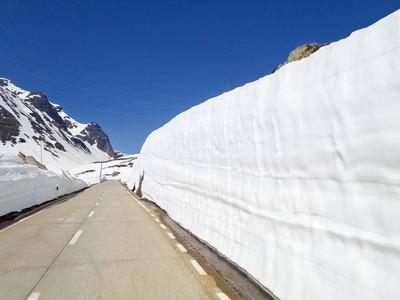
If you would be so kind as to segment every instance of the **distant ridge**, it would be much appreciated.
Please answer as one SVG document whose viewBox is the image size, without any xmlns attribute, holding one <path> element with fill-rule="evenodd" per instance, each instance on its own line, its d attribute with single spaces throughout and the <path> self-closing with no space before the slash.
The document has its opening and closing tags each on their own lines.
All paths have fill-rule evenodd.
<svg viewBox="0 0 400 300">
<path fill-rule="evenodd" d="M 61 106 L 51 103 L 43 92 L 29 92 L 17 87 L 8 79 L 0 78 L 0 152 L 10 152 L 17 155 L 20 151 L 28 156 L 32 156 L 39 162 L 45 156 L 45 165 L 54 170 L 59 170 L 94 161 L 112 159 L 116 158 L 116 154 L 110 142 L 108 135 L 104 133 L 99 124 L 92 122 L 88 124 L 81 124 L 68 115 Z"/>
</svg>

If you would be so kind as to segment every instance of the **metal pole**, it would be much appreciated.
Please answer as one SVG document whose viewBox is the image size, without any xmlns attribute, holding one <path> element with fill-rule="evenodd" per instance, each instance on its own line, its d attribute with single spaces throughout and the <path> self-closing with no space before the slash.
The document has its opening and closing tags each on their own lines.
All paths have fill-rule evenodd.
<svg viewBox="0 0 400 300">
<path fill-rule="evenodd" d="M 101 180 L 102 166 L 102 162 L 101 164 L 100 173 L 99 181 L 101 184 Z"/>
</svg>

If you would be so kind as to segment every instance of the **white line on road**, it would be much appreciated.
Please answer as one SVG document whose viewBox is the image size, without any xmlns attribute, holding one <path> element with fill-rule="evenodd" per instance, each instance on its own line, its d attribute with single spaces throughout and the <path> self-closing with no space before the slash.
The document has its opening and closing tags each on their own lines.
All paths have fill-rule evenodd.
<svg viewBox="0 0 400 300">
<path fill-rule="evenodd" d="M 155 217 L 155 215 L 153 214 L 149 214 L 153 217 Z"/>
<path fill-rule="evenodd" d="M 36 213 L 32 215 L 22 219 L 15 223 L 1 230 L 0 229 L 0 233 L 20 223 L 36 215 L 41 213 L 44 210 L 40 210 L 42 211 L 39 211 Z"/>
<path fill-rule="evenodd" d="M 74 245 L 76 243 L 80 236 L 82 232 L 82 230 L 78 230 L 73 237 L 69 243 L 69 245 Z"/>
<path fill-rule="evenodd" d="M 216 293 L 220 300 L 230 300 L 230 298 L 224 293 Z"/>
<path fill-rule="evenodd" d="M 200 266 L 196 260 L 190 260 L 192 264 L 199 273 L 201 275 L 207 275 L 207 274 L 204 269 Z"/>
<path fill-rule="evenodd" d="M 169 232 L 167 233 L 168 235 L 171 239 L 175 239 L 175 236 L 171 233 Z"/>
<path fill-rule="evenodd" d="M 168 228 L 163 224 L 160 224 L 161 228 L 166 229 Z"/>
<path fill-rule="evenodd" d="M 40 296 L 40 292 L 34 292 L 36 293 L 32 293 L 27 300 L 38 300 Z"/>
<path fill-rule="evenodd" d="M 182 252 L 187 252 L 187 251 L 184 247 L 183 245 L 179 244 L 177 244 L 177 246 L 180 250 Z"/>
<path fill-rule="evenodd" d="M 97 202 L 96 205 L 97 207 L 99 204 L 99 202 Z"/>
<path fill-rule="evenodd" d="M 150 212 L 150 210 L 141 203 L 138 201 L 139 205 L 143 207 L 147 212 Z"/>
<path fill-rule="evenodd" d="M 149 212 L 151 211 L 140 202 L 130 193 L 126 190 L 126 191 L 132 198 L 136 200 L 137 203 L 141 206 L 148 212 Z"/>
<path fill-rule="evenodd" d="M 159 223 L 160 223 L 160 220 L 158 218 L 154 218 L 154 220 Z"/>
<path fill-rule="evenodd" d="M 88 216 L 88 217 L 92 217 L 94 213 L 94 211 L 91 211 Z"/>
</svg>

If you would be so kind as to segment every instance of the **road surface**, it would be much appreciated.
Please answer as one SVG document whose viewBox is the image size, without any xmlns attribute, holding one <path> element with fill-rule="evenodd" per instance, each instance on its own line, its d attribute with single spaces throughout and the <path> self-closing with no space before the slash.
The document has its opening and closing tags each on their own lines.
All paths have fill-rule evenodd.
<svg viewBox="0 0 400 300">
<path fill-rule="evenodd" d="M 192 257 L 184 246 L 180 244 L 170 230 L 149 207 L 136 199 L 117 181 L 109 181 L 94 186 L 66 202 L 48 208 L 0 232 L 0 299 L 155 299 L 228 299 L 227 294 L 232 298 L 232 291 L 222 291 L 223 286 L 215 284 L 222 278 L 215 279 L 206 273 L 198 260 Z"/>
</svg>

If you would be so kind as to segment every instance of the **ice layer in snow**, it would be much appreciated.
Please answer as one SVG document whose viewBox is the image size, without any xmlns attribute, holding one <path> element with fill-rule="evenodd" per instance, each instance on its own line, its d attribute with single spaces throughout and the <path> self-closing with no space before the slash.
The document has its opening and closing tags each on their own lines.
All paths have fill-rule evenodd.
<svg viewBox="0 0 400 300">
<path fill-rule="evenodd" d="M 17 156 L 9 154 L 0 154 L 0 216 L 13 211 L 19 211 L 25 208 L 51 200 L 63 195 L 85 188 L 89 185 L 83 181 L 73 177 L 69 173 L 63 172 L 57 174 L 51 171 L 44 171 L 35 166 L 24 164 L 23 160 Z"/>
<path fill-rule="evenodd" d="M 130 186 L 136 190 L 140 187 L 144 197 L 156 202 L 174 219 L 244 269 L 281 299 L 400 299 L 400 23 L 400 10 L 367 28 L 354 32 L 350 37 L 325 47 L 306 59 L 288 64 L 274 74 L 212 99 L 181 114 L 148 137 L 134 166 Z"/>
</svg>

